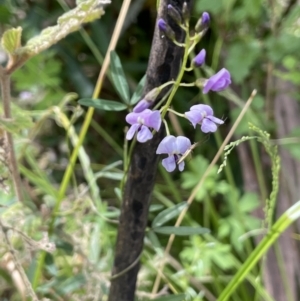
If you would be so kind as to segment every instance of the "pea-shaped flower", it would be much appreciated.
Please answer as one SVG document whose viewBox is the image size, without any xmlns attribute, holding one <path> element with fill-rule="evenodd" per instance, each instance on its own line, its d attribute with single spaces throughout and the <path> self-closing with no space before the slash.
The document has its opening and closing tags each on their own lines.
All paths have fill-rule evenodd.
<svg viewBox="0 0 300 301">
<path fill-rule="evenodd" d="M 194 128 L 195 128 L 198 123 L 199 125 L 200 123 L 202 132 L 207 133 L 211 132 L 215 132 L 217 129 L 217 124 L 222 124 L 225 122 L 224 121 L 218 118 L 213 116 L 213 111 L 211 107 L 207 105 L 201 104 L 197 105 L 195 105 L 190 108 L 190 111 L 185 113 L 186 118 L 193 124 Z"/>
<path fill-rule="evenodd" d="M 215 92 L 221 91 L 227 88 L 231 83 L 231 77 L 229 71 L 226 69 L 224 68 L 204 82 L 203 87 L 203 93 L 205 94 L 209 92 L 210 90 L 213 91 L 217 91 Z"/>
<path fill-rule="evenodd" d="M 152 139 L 153 136 L 149 128 L 154 128 L 157 132 L 160 128 L 161 124 L 161 118 L 159 110 L 153 111 L 149 109 L 145 109 L 144 111 L 137 113 L 132 112 L 132 113 L 127 114 L 126 119 L 126 120 L 131 126 L 128 131 L 126 135 L 126 140 L 131 140 L 137 131 L 137 141 L 143 143 L 151 139 Z"/>
<path fill-rule="evenodd" d="M 156 153 L 159 154 L 168 154 L 168 157 L 162 160 L 162 164 L 167 171 L 171 172 L 175 170 L 177 164 L 180 171 L 183 171 L 185 165 L 184 161 L 183 161 L 178 164 L 178 162 L 184 153 L 191 147 L 191 143 L 189 139 L 183 136 L 173 137 L 175 136 L 169 135 L 162 140 L 158 146 Z"/>
</svg>

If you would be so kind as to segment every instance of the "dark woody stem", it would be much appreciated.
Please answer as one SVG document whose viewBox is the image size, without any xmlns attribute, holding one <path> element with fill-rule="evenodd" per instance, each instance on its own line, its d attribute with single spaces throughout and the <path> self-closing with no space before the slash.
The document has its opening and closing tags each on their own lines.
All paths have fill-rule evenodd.
<svg viewBox="0 0 300 301">
<path fill-rule="evenodd" d="M 174 96 L 179 86 L 185 71 L 185 67 L 187 63 L 189 51 L 190 50 L 186 47 L 184 51 L 183 61 L 182 64 L 182 68 L 181 68 L 176 80 L 170 95 L 165 106 L 164 107 L 161 116 L 161 117 L 163 120 L 165 116 L 167 112 L 167 111 L 170 106 Z M 189 40 L 189 32 L 187 29 L 186 34 L 185 42 L 188 46 Z"/>
<path fill-rule="evenodd" d="M 162 125 L 160 130 L 155 134 L 153 138 L 145 143 L 137 143 L 132 154 L 124 192 L 116 246 L 114 265 L 112 272 L 112 279 L 108 301 L 133 301 L 135 292 L 136 281 L 140 263 L 138 259 L 142 252 L 146 226 L 148 221 L 148 212 L 151 200 L 152 191 L 154 186 L 159 157 L 156 153 L 157 147 L 165 135 L 164 125 Z M 146 83 L 144 91 L 144 96 L 153 89 L 162 85 L 167 82 L 177 78 L 181 64 L 183 53 L 183 49 L 177 46 L 167 38 L 162 38 L 159 30 L 156 26 L 146 75 Z M 162 18 L 168 22 L 175 34 L 176 40 L 182 44 L 185 32 L 167 15 L 167 7 L 169 0 L 160 0 L 159 5 L 157 20 Z M 175 0 L 171 3 L 178 11 L 182 10 L 184 0 Z M 168 87 L 166 87 L 158 97 L 154 106 L 161 101 L 162 97 L 168 93 Z M 189 7 L 191 0 L 186 0 Z"/>
</svg>

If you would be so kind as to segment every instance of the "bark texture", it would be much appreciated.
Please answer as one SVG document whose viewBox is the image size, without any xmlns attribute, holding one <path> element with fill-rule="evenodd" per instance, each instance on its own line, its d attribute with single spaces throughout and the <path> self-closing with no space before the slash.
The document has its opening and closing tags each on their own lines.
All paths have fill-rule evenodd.
<svg viewBox="0 0 300 301">
<path fill-rule="evenodd" d="M 156 150 L 158 145 L 164 136 L 164 127 L 155 135 L 153 139 L 143 144 L 137 143 L 132 156 L 130 167 L 124 193 L 117 239 L 116 245 L 114 265 L 112 275 L 118 274 L 123 271 L 135 262 L 142 252 L 144 236 L 148 218 L 148 211 L 151 200 L 151 196 L 155 181 L 159 156 L 156 155 Z M 183 51 L 161 34 L 156 25 L 153 39 L 150 57 L 146 74 L 146 82 L 144 94 L 156 87 L 172 79 L 176 78 L 180 67 Z M 135 292 L 137 276 L 139 268 L 139 264 L 135 264 L 131 269 L 112 280 L 109 297 L 109 301 L 133 301 Z M 180 13 L 184 0 L 173 1 L 161 0 L 159 9 L 157 19 L 162 18 L 167 21 L 174 31 L 178 41 L 183 41 L 184 37 L 183 31 L 167 15 L 167 5 L 172 4 Z M 188 5 L 190 8 L 190 0 L 189 0 Z"/>
</svg>

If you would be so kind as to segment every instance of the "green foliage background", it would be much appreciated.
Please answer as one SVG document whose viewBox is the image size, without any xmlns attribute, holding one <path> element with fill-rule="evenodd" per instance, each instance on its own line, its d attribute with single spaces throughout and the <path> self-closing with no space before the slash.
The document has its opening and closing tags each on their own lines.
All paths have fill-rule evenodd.
<svg viewBox="0 0 300 301">
<path fill-rule="evenodd" d="M 25 204 L 18 204 L 12 192 L 4 193 L 10 186 L 9 180 L 2 183 L 0 217 L 7 224 L 23 232 L 11 231 L 10 236 L 18 258 L 39 297 L 54 300 L 107 300 L 121 198 L 120 182 L 123 178 L 123 159 L 125 119 L 127 111 L 138 99 L 130 100 L 146 70 L 155 23 L 156 1 L 134 1 L 126 19 L 116 51 L 121 61 L 128 84 L 127 99 L 121 99 L 122 93 L 112 79 L 115 70 L 110 69 L 101 92 L 101 99 L 118 101 L 111 111 L 110 103 L 100 102 L 76 164 L 73 177 L 54 224 L 51 222 L 60 184 L 85 116 L 86 108 L 78 104 L 91 97 L 122 2 L 115 0 L 107 6 L 103 17 L 67 37 L 55 46 L 31 59 L 12 76 L 13 123 L 1 121 L 1 126 L 13 132 L 26 196 Z M 299 106 L 300 58 L 300 31 L 299 22 L 300 6 L 293 1 L 283 7 L 279 1 L 195 0 L 191 23 L 195 24 L 203 11 L 208 11 L 212 17 L 211 28 L 198 46 L 207 50 L 207 72 L 216 71 L 224 66 L 231 72 L 233 84 L 227 92 L 205 96 L 195 88 L 180 88 L 173 105 L 181 112 L 187 111 L 191 105 L 198 103 L 212 104 L 216 116 L 223 116 L 226 121 L 216 134 L 205 137 L 199 129 L 195 132 L 188 122 L 179 120 L 180 128 L 191 141 L 204 141 L 194 151 L 183 173 L 168 174 L 160 167 L 154 192 L 137 289 L 137 300 L 149 300 L 154 282 L 170 233 L 178 234 L 169 255 L 160 289 L 171 296 L 156 296 L 156 300 L 215 300 L 222 292 L 229 281 L 253 251 L 256 245 L 255 232 L 262 234 L 272 223 L 274 211 L 276 196 L 270 197 L 271 204 L 266 201 L 280 183 L 276 176 L 279 170 L 277 148 L 266 138 L 249 140 L 249 157 L 254 167 L 259 188 L 255 191 L 246 191 L 243 175 L 244 163 L 235 147 L 229 155 L 223 171 L 217 174 L 218 167 L 214 167 L 206 178 L 182 224 L 183 228 L 177 230 L 172 227 L 190 194 L 205 172 L 253 89 L 258 89 L 258 95 L 235 133 L 235 138 L 260 135 L 249 130 L 248 121 L 271 134 L 272 139 L 293 138 L 289 140 L 277 140 L 280 150 L 285 149 L 297 163 L 300 158 L 300 127 L 296 127 L 284 137 L 277 137 L 277 122 L 272 106 L 276 87 L 269 84 L 270 77 L 293 83 L 295 89 L 290 96 Z M 67 8 L 75 5 L 74 1 L 7 1 L 0 2 L 0 27 L 2 32 L 11 27 L 23 27 L 23 43 L 54 22 Z M 257 266 L 235 292 L 231 300 L 276 300 L 266 290 L 261 275 L 261 266 Z M 20 289 L 7 268 L 7 247 L 1 243 L 0 250 L 3 259 L 0 265 L 0 300 L 20 300 Z M 40 241 L 50 227 L 54 231 L 49 239 L 57 245 L 54 253 L 43 253 Z M 186 74 L 186 81 L 191 81 L 204 74 Z M 8 175 L 8 169 L 2 166 L 2 179 Z M 39 264 L 41 256 L 45 256 L 45 263 L 41 268 Z M 256 213 L 265 207 L 265 217 Z M 2 50 L 0 59 L 3 64 L 6 59 Z M 175 134 L 177 130 L 174 125 L 171 129 Z M 287 292 L 287 300 L 292 300 Z"/>
</svg>

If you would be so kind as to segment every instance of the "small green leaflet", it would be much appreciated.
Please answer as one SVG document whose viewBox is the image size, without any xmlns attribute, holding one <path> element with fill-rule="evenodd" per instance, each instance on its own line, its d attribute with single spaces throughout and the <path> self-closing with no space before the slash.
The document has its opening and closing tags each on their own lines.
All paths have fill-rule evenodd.
<svg viewBox="0 0 300 301">
<path fill-rule="evenodd" d="M 111 61 L 110 63 L 111 73 L 113 84 L 116 90 L 121 98 L 125 104 L 130 104 L 130 100 L 129 87 L 125 77 L 125 75 L 119 58 L 115 51 L 111 51 L 110 55 Z"/>
<path fill-rule="evenodd" d="M 154 219 L 152 223 L 152 228 L 156 228 L 161 226 L 172 219 L 178 216 L 182 210 L 186 207 L 187 203 L 185 202 L 184 202 L 177 204 L 170 208 L 164 210 L 159 213 Z"/>
<path fill-rule="evenodd" d="M 127 109 L 127 106 L 124 104 L 116 101 L 101 99 L 97 99 L 84 98 L 82 99 L 78 100 L 79 104 L 90 107 L 94 107 L 94 108 L 106 111 L 122 111 Z"/>
</svg>

